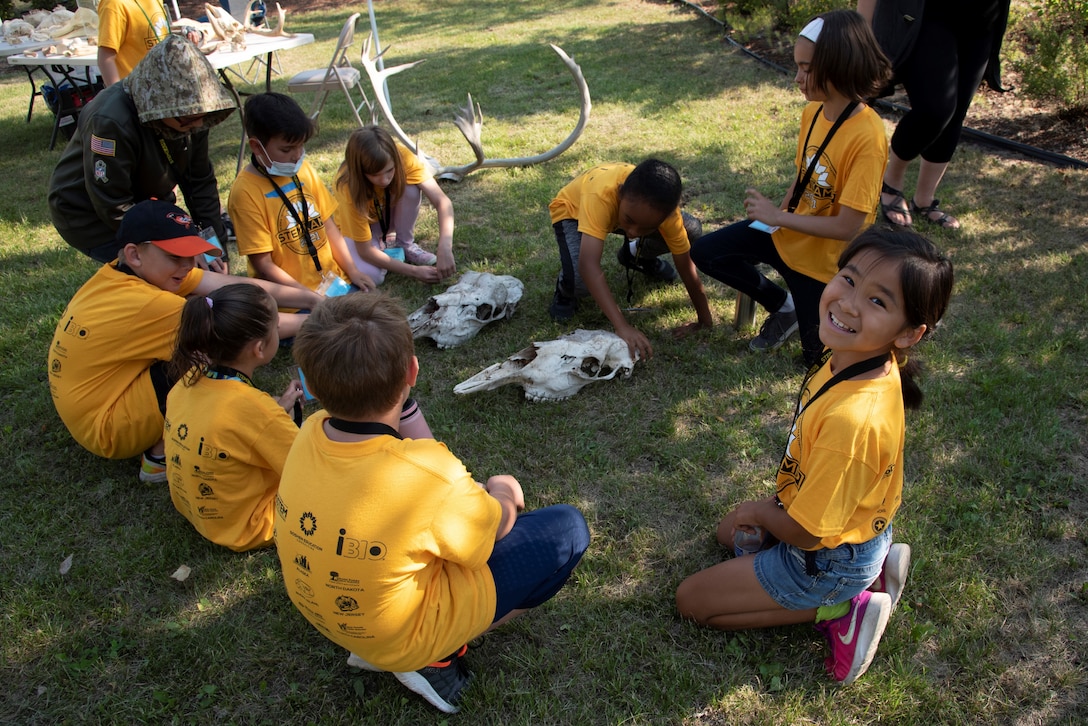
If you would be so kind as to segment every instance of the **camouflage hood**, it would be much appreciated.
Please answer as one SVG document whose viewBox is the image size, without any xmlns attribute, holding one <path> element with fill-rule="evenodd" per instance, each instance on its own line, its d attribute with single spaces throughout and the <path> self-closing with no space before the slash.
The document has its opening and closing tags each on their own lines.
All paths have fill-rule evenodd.
<svg viewBox="0 0 1088 726">
<path fill-rule="evenodd" d="M 206 114 L 202 129 L 208 129 L 224 120 L 237 107 L 233 96 L 219 81 L 216 71 L 197 47 L 184 37 L 169 33 L 164 40 L 153 47 L 122 82 L 124 88 L 134 103 L 141 123 L 154 128 L 168 137 L 177 137 L 182 135 L 161 123 L 161 119 Z"/>
</svg>

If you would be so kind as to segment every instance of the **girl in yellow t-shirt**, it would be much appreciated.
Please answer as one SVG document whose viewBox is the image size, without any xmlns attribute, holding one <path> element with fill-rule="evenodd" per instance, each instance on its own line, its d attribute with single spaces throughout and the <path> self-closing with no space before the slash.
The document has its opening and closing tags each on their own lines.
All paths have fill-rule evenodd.
<svg viewBox="0 0 1088 726">
<path fill-rule="evenodd" d="M 711 628 L 731 630 L 815 622 L 832 648 L 825 667 L 835 679 L 848 684 L 865 672 L 872 660 L 888 618 L 901 593 L 909 566 L 909 546 L 891 543 L 891 523 L 901 501 L 903 478 L 904 406 L 916 407 L 922 401 L 905 353 L 935 327 L 946 311 L 953 283 L 952 265 L 931 242 L 914 233 L 869 229 L 850 244 L 838 260 L 839 270 L 824 289 L 819 302 L 819 335 L 827 350 L 803 382 L 773 497 L 741 503 L 718 524 L 717 541 L 737 549 L 737 556 L 690 576 L 677 588 L 676 601 L 681 614 Z M 748 535 L 764 540 L 753 556 L 741 556 L 742 538 Z"/>
<path fill-rule="evenodd" d="M 803 28 L 795 44 L 796 82 L 806 100 L 794 160 L 797 175 L 781 201 L 773 201 L 756 189 L 748 189 L 744 201 L 746 218 L 702 237 L 692 245 L 691 257 L 700 271 L 745 294 L 770 313 L 749 348 L 756 352 L 774 351 L 799 331 L 806 365 L 813 365 L 821 354 L 817 305 L 824 286 L 836 273 L 835 263 L 847 243 L 873 222 L 887 156 L 887 139 L 882 119 L 863 101 L 883 87 L 891 68 L 866 21 L 853 10 L 837 10 L 819 16 Z M 770 266 L 782 276 L 786 289 L 771 281 L 758 267 L 759 262 Z"/>
<path fill-rule="evenodd" d="M 335 192 L 338 207 L 334 218 L 344 237 L 355 242 L 349 245 L 358 267 L 380 284 L 388 270 L 410 276 L 428 283 L 436 283 L 452 275 L 456 269 L 452 248 L 454 218 L 452 205 L 422 160 L 379 126 L 366 126 L 353 132 L 347 143 L 344 161 L 336 177 Z M 439 235 L 436 255 L 425 250 L 413 240 L 421 199 L 425 196 L 437 212 Z"/>
<path fill-rule="evenodd" d="M 183 307 L 175 351 L 169 365 L 178 380 L 167 397 L 165 433 L 167 475 L 172 501 L 199 533 L 211 541 L 239 552 L 272 544 L 275 497 L 286 456 L 299 430 L 289 413 L 304 394 L 300 380 L 292 380 L 278 400 L 255 387 L 251 379 L 256 368 L 271 361 L 278 349 L 277 303 L 263 288 L 248 284 L 230 284 L 203 296 L 191 297 Z"/>
</svg>

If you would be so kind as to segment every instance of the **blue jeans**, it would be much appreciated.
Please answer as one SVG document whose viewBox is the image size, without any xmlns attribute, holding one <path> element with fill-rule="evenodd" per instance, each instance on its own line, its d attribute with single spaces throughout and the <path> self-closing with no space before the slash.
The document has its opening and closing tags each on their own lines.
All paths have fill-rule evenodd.
<svg viewBox="0 0 1088 726">
<path fill-rule="evenodd" d="M 777 312 L 786 301 L 787 291 L 767 278 L 755 265 L 762 263 L 767 264 L 778 272 L 786 283 L 794 299 L 805 363 L 810 366 L 819 360 L 824 347 L 819 338 L 819 301 L 826 284 L 791 269 L 780 257 L 770 234 L 751 228 L 749 220 L 742 220 L 703 236 L 692 244 L 691 258 L 700 271 L 752 298 L 770 313 Z"/>
<path fill-rule="evenodd" d="M 782 607 L 792 610 L 801 610 L 838 604 L 852 598 L 867 588 L 879 575 L 892 541 L 892 528 L 890 524 L 881 534 L 862 544 L 844 544 L 832 549 L 815 550 L 816 575 L 809 575 L 806 569 L 806 553 L 798 548 L 781 542 L 768 549 L 756 553 L 753 565 L 760 585 Z"/>
<path fill-rule="evenodd" d="M 554 505 L 522 514 L 517 519 L 511 531 L 496 543 L 488 563 L 496 586 L 496 607 L 494 622 L 515 610 L 534 608 L 552 598 L 564 585 L 589 545 L 590 537 L 588 527 L 581 513 L 570 505 Z"/>
</svg>

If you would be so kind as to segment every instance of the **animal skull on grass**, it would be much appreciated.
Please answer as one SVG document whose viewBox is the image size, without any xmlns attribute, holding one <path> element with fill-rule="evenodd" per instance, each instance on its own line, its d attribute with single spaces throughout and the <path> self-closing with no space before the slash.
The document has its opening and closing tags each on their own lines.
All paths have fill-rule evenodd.
<svg viewBox="0 0 1088 726">
<path fill-rule="evenodd" d="M 537 342 L 455 386 L 454 393 L 461 394 L 490 390 L 509 384 L 522 384 L 527 400 L 536 402 L 565 400 L 573 396 L 588 384 L 620 377 L 629 378 L 637 358 L 632 358 L 627 343 L 617 335 L 607 331 L 579 329 L 556 340 Z"/>
<path fill-rule="evenodd" d="M 520 280 L 511 276 L 470 271 L 463 274 L 460 280 L 445 291 L 430 298 L 427 303 L 408 316 L 408 321 L 415 338 L 427 337 L 433 339 L 439 349 L 455 347 L 473 338 L 486 324 L 512 316 L 523 294 L 524 286 Z"/>
</svg>

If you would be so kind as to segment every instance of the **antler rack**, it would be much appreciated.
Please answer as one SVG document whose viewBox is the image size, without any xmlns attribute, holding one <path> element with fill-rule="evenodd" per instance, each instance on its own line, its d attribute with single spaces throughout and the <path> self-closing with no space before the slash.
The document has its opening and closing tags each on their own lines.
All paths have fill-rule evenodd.
<svg viewBox="0 0 1088 726">
<path fill-rule="evenodd" d="M 475 161 L 461 166 L 442 166 L 422 153 L 417 143 L 410 140 L 393 115 L 385 90 L 387 78 L 421 64 L 422 60 L 387 68 L 378 68 L 378 60 L 388 50 L 388 46 L 371 57 L 372 39 L 368 37 L 363 46 L 362 60 L 376 97 L 378 105 L 398 138 L 422 158 L 433 164 L 435 177 L 459 181 L 470 172 L 478 169 L 535 165 L 554 158 L 572 146 L 582 133 L 589 119 L 591 108 L 591 100 L 588 86 L 580 67 L 559 47 L 553 44 L 549 45 L 561 59 L 571 73 L 581 97 L 579 121 L 565 140 L 550 150 L 534 156 L 500 159 L 489 159 L 484 155 L 481 138 L 483 118 L 479 104 L 474 104 L 470 93 L 466 106 L 459 108 L 454 118 L 454 122 L 468 142 L 475 155 Z"/>
</svg>

